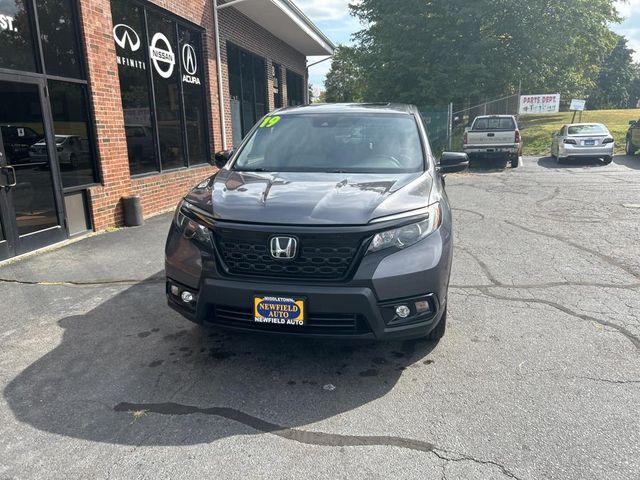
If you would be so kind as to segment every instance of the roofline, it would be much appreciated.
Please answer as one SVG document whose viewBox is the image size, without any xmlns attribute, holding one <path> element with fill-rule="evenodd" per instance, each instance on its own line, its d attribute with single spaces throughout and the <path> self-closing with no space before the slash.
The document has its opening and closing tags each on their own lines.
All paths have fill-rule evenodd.
<svg viewBox="0 0 640 480">
<path fill-rule="evenodd" d="M 315 34 L 318 38 L 319 36 L 320 44 L 324 43 L 323 47 L 327 50 L 328 54 L 333 54 L 336 47 L 334 43 L 321 31 L 297 5 L 290 0 L 271 0 L 271 2 L 279 6 L 282 8 L 283 6 L 290 10 L 292 14 L 300 20 L 310 31 L 309 33 Z"/>
</svg>

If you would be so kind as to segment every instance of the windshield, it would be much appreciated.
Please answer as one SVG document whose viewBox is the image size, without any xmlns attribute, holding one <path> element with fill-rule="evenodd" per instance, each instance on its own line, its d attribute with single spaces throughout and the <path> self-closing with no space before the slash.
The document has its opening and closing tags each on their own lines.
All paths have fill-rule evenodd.
<svg viewBox="0 0 640 480">
<path fill-rule="evenodd" d="M 416 121 L 412 116 L 392 114 L 297 114 L 267 117 L 255 131 L 249 141 L 240 153 L 234 165 L 234 170 L 263 171 L 377 173 L 408 173 L 422 171 L 424 167 L 424 155 Z"/>
<path fill-rule="evenodd" d="M 581 135 L 602 134 L 606 134 L 608 133 L 605 127 L 601 125 L 578 125 L 574 126 L 570 126 L 568 129 L 568 135 Z"/>
</svg>

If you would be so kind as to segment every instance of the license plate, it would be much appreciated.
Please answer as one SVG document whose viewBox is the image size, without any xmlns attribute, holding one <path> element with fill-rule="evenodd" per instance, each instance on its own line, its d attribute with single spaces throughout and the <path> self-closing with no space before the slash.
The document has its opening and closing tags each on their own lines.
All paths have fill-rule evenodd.
<svg viewBox="0 0 640 480">
<path fill-rule="evenodd" d="M 585 140 L 584 143 L 585 146 L 594 146 L 595 144 L 595 140 Z"/>
<path fill-rule="evenodd" d="M 274 296 L 254 296 L 254 323 L 267 324 L 278 326 L 304 326 L 306 320 L 305 316 L 306 312 L 305 305 L 305 300 L 301 298 Z"/>
</svg>

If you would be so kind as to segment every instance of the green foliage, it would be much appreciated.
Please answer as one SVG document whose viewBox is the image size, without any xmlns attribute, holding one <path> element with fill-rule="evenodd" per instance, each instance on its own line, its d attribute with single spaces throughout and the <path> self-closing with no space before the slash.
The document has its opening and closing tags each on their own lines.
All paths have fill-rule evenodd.
<svg viewBox="0 0 640 480">
<path fill-rule="evenodd" d="M 632 60 L 633 50 L 627 46 L 627 39 L 623 37 L 618 37 L 618 43 L 604 61 L 597 79 L 596 87 L 589 97 L 588 105 L 589 109 L 606 109 L 627 108 L 634 106 L 632 94 L 635 98 L 637 103 L 637 92 L 634 92 L 634 81 L 638 82 L 638 68 L 634 65 Z"/>
<path fill-rule="evenodd" d="M 331 68 L 327 76 L 325 83 L 325 91 L 324 100 L 328 103 L 353 102 L 359 102 L 363 100 L 363 76 L 361 68 L 359 54 L 356 49 L 346 46 L 338 46 L 334 54 Z"/>
<path fill-rule="evenodd" d="M 472 0 L 361 0 L 351 6 L 352 13 L 364 23 L 365 28 L 355 36 L 357 47 L 340 52 L 327 78 L 327 97 L 331 99 L 354 98 L 360 95 L 367 101 L 394 101 L 428 105 L 465 101 L 476 96 L 497 96 L 516 92 L 520 80 L 526 93 L 560 92 L 565 98 L 583 96 L 593 89 L 601 64 L 615 45 L 616 39 L 609 27 L 610 23 L 620 21 L 612 0 Z"/>
</svg>

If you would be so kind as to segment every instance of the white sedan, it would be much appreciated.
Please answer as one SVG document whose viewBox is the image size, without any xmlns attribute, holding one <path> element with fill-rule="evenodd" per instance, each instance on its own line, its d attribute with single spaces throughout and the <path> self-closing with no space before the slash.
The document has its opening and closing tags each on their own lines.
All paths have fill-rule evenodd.
<svg viewBox="0 0 640 480">
<path fill-rule="evenodd" d="M 600 158 L 604 164 L 608 164 L 612 161 L 614 153 L 614 138 L 605 125 L 594 123 L 582 123 L 578 124 L 571 124 L 563 126 L 559 131 L 554 133 L 551 148 L 551 156 L 561 163 L 566 160 L 572 158 Z"/>
</svg>

